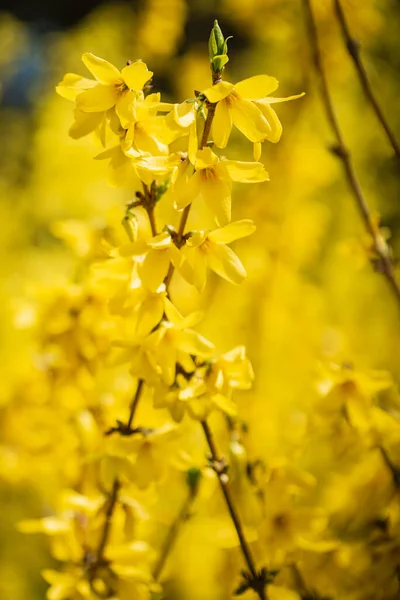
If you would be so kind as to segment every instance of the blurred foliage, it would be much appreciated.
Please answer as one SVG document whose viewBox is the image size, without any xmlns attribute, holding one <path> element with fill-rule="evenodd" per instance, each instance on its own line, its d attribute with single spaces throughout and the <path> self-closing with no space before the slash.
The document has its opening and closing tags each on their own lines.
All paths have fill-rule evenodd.
<svg viewBox="0 0 400 600">
<path fill-rule="evenodd" d="M 81 284 L 89 262 L 101 251 L 101 241 L 121 220 L 131 191 L 109 187 L 103 162 L 92 159 L 102 148 L 94 136 L 75 141 L 67 137 L 72 107 L 53 92 L 65 72 L 83 73 L 81 53 L 89 51 L 119 66 L 140 56 L 155 74 L 154 87 L 166 101 L 182 100 L 211 85 L 206 42 L 215 17 L 230 39 L 227 78 L 233 82 L 261 72 L 278 77 L 282 97 L 306 91 L 303 100 L 277 106 L 285 131 L 279 144 L 264 145 L 262 158 L 272 181 L 261 186 L 240 186 L 234 193 L 233 220 L 250 218 L 258 225 L 254 236 L 235 243 L 249 276 L 239 288 L 212 275 L 202 298 L 178 278 L 171 289 L 183 314 L 208 307 L 200 329 L 223 353 L 239 343 L 245 345 L 255 371 L 254 389 L 236 394 L 240 417 L 228 431 L 221 415 L 210 417 L 220 446 L 231 465 L 232 489 L 258 562 L 280 570 L 271 589 L 270 600 L 329 598 L 352 600 L 392 600 L 399 595 L 400 536 L 399 529 L 400 401 L 398 387 L 400 362 L 399 311 L 383 277 L 372 268 L 366 248 L 369 242 L 335 156 L 329 150 L 332 140 L 317 91 L 300 1 L 291 0 L 233 0 L 189 2 L 182 0 L 147 0 L 137 5 L 112 3 L 99 7 L 68 31 L 39 36 L 6 13 L 0 21 L 0 137 L 2 145 L 0 171 L 2 242 L 0 249 L 1 303 L 0 479 L 1 485 L 0 597 L 16 600 L 43 598 L 47 587 L 39 571 L 54 564 L 41 535 L 25 536 L 16 528 L 19 521 L 49 517 L 59 510 L 61 489 L 82 490 L 90 486 L 91 467 L 81 461 L 101 446 L 98 435 L 126 414 L 134 386 L 127 368 L 100 369 L 98 362 L 112 334 L 104 298 Z M 368 202 L 389 229 L 395 256 L 400 256 L 400 179 L 390 148 L 365 98 L 341 38 L 330 1 L 319 0 L 314 7 L 333 99 Z M 167 598 L 226 598 L 236 589 L 242 558 L 215 480 L 210 472 L 182 529 L 163 576 Z M 363 56 L 372 84 L 394 131 L 400 132 L 400 116 L 396 106 L 400 91 L 399 6 L 395 0 L 343 1 L 354 36 L 362 43 Z M 165 441 L 165 455 L 184 448 L 180 466 L 168 464 L 155 487 L 134 490 L 131 511 L 136 535 L 158 549 L 186 494 L 181 472 L 190 466 L 204 466 L 205 445 L 196 424 L 185 418 L 179 438 Z M 155 426 L 164 425 L 168 412 L 154 410 L 147 394 L 139 408 L 140 422 Z M 252 160 L 252 146 L 235 132 L 229 157 Z M 57 355 L 57 369 L 48 367 Z M 70 324 L 78 314 L 79 328 Z"/>
</svg>

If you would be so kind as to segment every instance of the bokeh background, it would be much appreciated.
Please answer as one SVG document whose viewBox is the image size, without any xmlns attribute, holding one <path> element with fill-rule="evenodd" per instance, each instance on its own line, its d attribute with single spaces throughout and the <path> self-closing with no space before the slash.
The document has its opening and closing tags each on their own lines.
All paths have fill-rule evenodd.
<svg viewBox="0 0 400 600">
<path fill-rule="evenodd" d="M 333 140 L 320 102 L 300 0 L 143 0 L 128 2 L 2 2 L 0 17 L 0 262 L 1 284 L 0 323 L 0 422 L 2 441 L 0 452 L 0 598 L 19 600 L 44 598 L 46 586 L 39 571 L 52 563 L 46 539 L 39 535 L 26 536 L 17 530 L 18 521 L 50 514 L 57 491 L 64 483 L 69 444 L 45 422 L 41 397 L 43 383 L 37 376 L 38 349 L 57 313 L 65 309 L 58 291 L 79 280 L 79 263 L 86 258 L 92 237 L 123 216 L 124 205 L 130 198 L 129 191 L 109 187 L 104 162 L 92 160 L 100 146 L 93 137 L 74 142 L 66 135 L 72 119 L 71 105 L 55 94 L 55 86 L 67 71 L 86 74 L 80 55 L 87 50 L 121 67 L 129 59 L 142 58 L 155 73 L 154 86 L 167 101 L 182 101 L 210 84 L 207 39 L 215 17 L 226 35 L 232 35 L 226 77 L 233 82 L 261 72 L 278 77 L 281 97 L 306 91 L 305 98 L 276 107 L 285 129 L 279 145 L 265 144 L 262 157 L 272 181 L 262 186 L 238 186 L 234 198 L 234 219 L 252 218 L 258 227 L 255 235 L 235 245 L 249 275 L 240 289 L 213 278 L 202 301 L 209 309 L 201 330 L 223 350 L 245 343 L 256 374 L 254 389 L 238 397 L 240 414 L 247 425 L 244 444 L 251 459 L 287 460 L 311 473 L 317 482 L 308 502 L 327 511 L 336 530 L 346 531 L 369 505 L 376 518 L 383 517 L 393 495 L 375 498 L 385 466 L 370 443 L 370 420 L 357 415 L 357 435 L 349 434 L 323 403 L 327 364 L 349 365 L 365 382 L 366 396 L 373 388 L 371 370 L 384 371 L 390 382 L 379 401 L 392 420 L 388 445 L 394 462 L 400 458 L 398 383 L 400 362 L 399 311 L 383 277 L 372 269 L 366 249 L 368 240 L 346 184 L 339 161 L 329 150 Z M 333 100 L 369 205 L 389 230 L 395 257 L 400 255 L 400 175 L 386 139 L 363 94 L 342 40 L 330 1 L 319 0 L 313 3 Z M 376 95 L 395 132 L 400 136 L 400 46 L 400 4 L 395 0 L 342 1 L 354 35 L 362 44 L 363 57 Z M 190 559 L 184 578 L 192 598 L 227 598 L 217 573 L 204 558 L 207 545 L 197 525 L 177 549 L 176 569 Z M 379 591 L 362 592 L 358 581 L 377 581 L 372 562 L 356 558 L 352 566 L 342 563 L 347 589 L 335 598 L 396 598 L 393 583 L 379 582 Z M 364 522 L 342 538 L 358 547 L 370 543 Z M 231 156 L 251 160 L 251 146 L 238 135 L 234 135 Z M 181 306 L 184 311 L 193 308 L 194 300 L 188 293 Z M 75 236 L 65 232 L 64 222 L 74 223 Z M 197 556 L 194 535 L 200 536 Z"/>
</svg>

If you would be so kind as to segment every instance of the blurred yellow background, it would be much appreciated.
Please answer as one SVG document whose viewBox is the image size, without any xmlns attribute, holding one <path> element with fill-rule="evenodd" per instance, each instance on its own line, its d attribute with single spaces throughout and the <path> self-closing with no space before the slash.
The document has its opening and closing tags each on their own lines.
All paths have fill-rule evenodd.
<svg viewBox="0 0 400 600">
<path fill-rule="evenodd" d="M 325 517 L 316 538 L 327 543 L 334 539 L 336 547 L 300 548 L 305 587 L 317 590 L 315 598 L 390 600 L 399 597 L 396 567 L 400 562 L 400 497 L 378 448 L 384 445 L 394 464 L 400 464 L 400 401 L 397 388 L 400 364 L 399 309 L 383 277 L 373 269 L 366 250 L 369 241 L 345 181 L 340 161 L 328 150 L 334 141 L 318 94 L 300 0 L 229 0 L 196 2 L 181 0 L 146 0 L 131 3 L 109 2 L 96 7 L 68 28 L 39 28 L 5 12 L 0 15 L 0 199 L 1 345 L 0 432 L 0 599 L 19 600 L 44 598 L 47 587 L 39 571 L 55 564 L 43 535 L 27 536 L 16 529 L 18 521 L 51 515 L 59 489 L 75 486 L 81 440 L 70 430 L 62 402 L 72 411 L 74 376 L 69 380 L 60 405 L 48 407 L 46 354 L 57 341 L 58 320 L 69 308 L 71 283 L 80 287 L 83 266 L 103 232 L 121 220 L 130 191 L 109 187 L 104 162 L 92 159 L 101 150 L 97 139 L 71 140 L 67 133 L 72 117 L 71 105 L 55 94 L 54 88 L 66 72 L 86 73 L 80 55 L 89 51 L 119 66 L 140 56 L 154 73 L 154 89 L 167 101 L 179 102 L 210 85 L 207 39 L 215 17 L 226 36 L 231 34 L 226 78 L 233 82 L 262 72 L 278 77 L 280 97 L 306 92 L 305 98 L 276 107 L 285 129 L 280 144 L 264 144 L 262 159 L 272 179 L 268 184 L 235 187 L 233 219 L 252 218 L 257 226 L 256 234 L 234 245 L 249 275 L 239 288 L 213 276 L 200 303 L 208 310 L 200 329 L 222 352 L 244 343 L 255 370 L 254 389 L 237 394 L 240 417 L 247 426 L 239 434 L 250 463 L 260 462 L 278 473 L 283 480 L 269 498 L 291 517 L 293 508 L 285 505 L 285 493 L 296 478 L 288 467 L 307 473 L 313 482 L 304 486 L 303 506 Z M 366 101 L 343 42 L 330 0 L 313 2 L 332 97 L 370 209 L 389 230 L 394 256 L 400 256 L 400 173 L 382 129 Z M 236 548 L 221 555 L 222 542 L 210 533 L 225 508 L 213 499 L 209 514 L 203 507 L 180 536 L 168 572 L 169 598 L 226 598 L 237 583 L 241 560 Z M 400 5 L 394 0 L 342 1 L 354 36 L 358 39 L 374 91 L 394 131 L 399 133 Z M 288 565 L 298 551 L 289 532 L 271 528 L 256 549 L 261 561 L 280 564 L 282 552 Z M 116 395 L 117 411 L 128 404 L 132 381 L 120 376 L 118 390 L 110 391 L 108 376 L 98 375 L 90 402 Z M 252 161 L 252 145 L 235 133 L 228 156 Z M 242 469 L 218 416 L 212 419 L 225 454 Z M 205 451 L 191 424 L 179 444 L 188 445 L 200 462 Z M 197 307 L 200 299 L 182 285 L 178 303 L 184 313 Z M 168 524 L 174 513 L 175 499 L 166 494 L 159 519 Z M 299 583 L 282 570 L 281 584 L 307 598 Z M 252 525 L 253 501 L 242 500 L 243 519 Z M 314 526 L 305 518 L 298 531 L 309 533 Z M 237 497 L 251 493 L 237 487 Z M 151 405 L 143 407 L 143 415 L 152 413 Z"/>
</svg>

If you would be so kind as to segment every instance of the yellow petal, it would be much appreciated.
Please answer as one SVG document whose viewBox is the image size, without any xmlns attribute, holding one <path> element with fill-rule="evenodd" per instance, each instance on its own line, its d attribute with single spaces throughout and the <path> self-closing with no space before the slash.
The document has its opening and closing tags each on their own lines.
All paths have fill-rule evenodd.
<svg viewBox="0 0 400 600">
<path fill-rule="evenodd" d="M 226 81 L 222 81 L 203 91 L 203 93 L 207 98 L 210 102 L 214 103 L 219 101 L 225 98 L 230 94 L 234 87 L 233 84 Z"/>
<path fill-rule="evenodd" d="M 217 155 L 209 147 L 205 147 L 197 152 L 196 158 L 195 165 L 196 170 L 200 170 L 217 164 L 219 159 Z"/>
<path fill-rule="evenodd" d="M 114 106 L 119 96 L 118 90 L 113 86 L 107 86 L 99 84 L 98 85 L 79 94 L 76 99 L 76 104 L 78 109 L 84 112 L 94 112 L 105 111 Z"/>
<path fill-rule="evenodd" d="M 187 179 L 183 177 L 179 179 L 175 186 L 174 191 L 174 204 L 176 209 L 180 210 L 184 208 L 193 202 L 197 196 L 201 193 L 201 181 L 200 174 L 201 173 L 197 172 Z"/>
<path fill-rule="evenodd" d="M 170 262 L 168 255 L 165 251 L 150 250 L 145 259 L 139 268 L 139 276 L 144 285 L 152 292 L 156 292 L 157 290 L 163 282 L 167 274 Z"/>
<path fill-rule="evenodd" d="M 221 164 L 227 171 L 230 177 L 233 181 L 247 183 L 269 181 L 269 176 L 265 169 L 263 164 L 258 162 L 249 162 L 229 160 L 222 160 Z"/>
<path fill-rule="evenodd" d="M 155 326 L 161 321 L 164 310 L 164 298 L 162 294 L 152 294 L 146 298 L 142 304 L 138 313 L 138 323 L 136 333 L 140 336 L 144 336 L 150 333 Z"/>
<path fill-rule="evenodd" d="M 253 156 L 255 161 L 259 161 L 261 157 L 262 150 L 262 146 L 261 142 L 255 142 L 253 145 Z"/>
<path fill-rule="evenodd" d="M 192 355 L 194 355 L 206 358 L 212 355 L 214 348 L 213 344 L 194 330 L 188 329 L 176 332 L 176 345 L 177 349 Z"/>
<path fill-rule="evenodd" d="M 278 116 L 273 108 L 268 104 L 259 103 L 259 107 L 264 117 L 268 120 L 271 129 L 266 138 L 269 142 L 275 143 L 279 142 L 282 134 L 282 125 L 280 121 Z"/>
<path fill-rule="evenodd" d="M 304 92 L 299 94 L 283 98 L 270 97 L 261 99 L 261 102 L 268 104 L 280 103 L 290 101 L 301 98 L 306 94 Z"/>
<path fill-rule="evenodd" d="M 145 84 L 152 76 L 153 72 L 149 71 L 146 64 L 141 61 L 136 61 L 122 69 L 122 76 L 125 82 L 130 89 L 139 91 L 143 88 Z"/>
<path fill-rule="evenodd" d="M 215 405 L 223 412 L 228 415 L 233 417 L 237 415 L 237 407 L 235 403 L 229 398 L 223 394 L 217 393 L 212 396 L 212 400 Z"/>
<path fill-rule="evenodd" d="M 222 101 L 217 104 L 214 119 L 212 125 L 212 135 L 214 143 L 220 148 L 225 148 L 228 142 L 230 135 L 232 127 L 232 120 L 229 108 L 226 103 L 226 102 Z"/>
<path fill-rule="evenodd" d="M 240 284 L 246 276 L 247 274 L 241 262 L 235 253 L 227 246 L 220 244 L 212 244 L 207 255 L 208 267 L 221 277 L 235 284 Z"/>
<path fill-rule="evenodd" d="M 229 224 L 221 228 L 215 230 L 208 234 L 209 239 L 216 243 L 220 243 L 227 244 L 232 242 L 238 239 L 249 236 L 254 232 L 256 228 L 252 220 L 244 219 L 246 220 L 237 221 Z"/>
<path fill-rule="evenodd" d="M 228 224 L 231 219 L 231 188 L 228 182 L 217 179 L 213 180 L 201 181 L 201 190 L 202 196 L 209 210 L 213 214 L 218 225 L 221 226 Z"/>
<path fill-rule="evenodd" d="M 113 65 L 107 61 L 96 56 L 91 53 L 84 53 L 82 56 L 82 60 L 87 68 L 91 72 L 98 82 L 104 85 L 112 85 L 121 78 L 121 74 L 119 70 Z"/>
<path fill-rule="evenodd" d="M 201 292 L 204 290 L 206 284 L 207 276 L 207 261 L 205 256 L 201 250 L 195 249 L 194 248 L 193 271 L 194 277 L 193 281 L 196 288 Z"/>
<path fill-rule="evenodd" d="M 101 124 L 104 119 L 104 115 L 102 112 L 94 113 L 85 113 L 76 109 L 74 113 L 75 120 L 69 130 L 69 135 L 74 139 L 79 139 L 83 137 L 96 130 L 99 125 Z"/>
<path fill-rule="evenodd" d="M 196 118 L 189 128 L 188 152 L 188 156 L 191 163 L 194 164 L 196 159 L 196 155 L 198 150 L 198 144 L 197 129 Z"/>
<path fill-rule="evenodd" d="M 77 95 L 83 91 L 97 85 L 96 82 L 92 80 L 73 73 L 67 73 L 64 77 L 62 81 L 56 87 L 56 92 L 61 96 L 69 100 L 75 100 Z"/>
<path fill-rule="evenodd" d="M 262 74 L 250 77 L 240 82 L 235 85 L 235 91 L 243 98 L 251 100 L 256 100 L 264 97 L 273 92 L 277 89 L 279 84 L 278 80 L 274 77 Z"/>
<path fill-rule="evenodd" d="M 170 386 L 174 383 L 176 370 L 177 353 L 176 349 L 172 343 L 166 338 L 164 339 L 157 349 L 156 357 L 159 366 L 161 370 L 163 380 L 166 385 Z"/>
<path fill-rule="evenodd" d="M 133 92 L 128 90 L 121 94 L 116 103 L 115 109 L 120 121 L 123 128 L 127 129 L 129 125 L 134 119 L 134 110 L 136 103 L 136 94 Z"/>
<path fill-rule="evenodd" d="M 161 250 L 168 248 L 172 244 L 172 240 L 170 234 L 166 232 L 163 232 L 153 237 L 147 242 L 150 247 L 154 249 Z"/>
<path fill-rule="evenodd" d="M 252 142 L 259 142 L 265 139 L 270 131 L 270 127 L 267 121 L 262 114 L 260 109 L 253 103 L 251 101 L 240 98 L 235 98 L 230 107 L 232 119 L 235 126 Z"/>
<path fill-rule="evenodd" d="M 184 318 L 178 310 L 171 301 L 167 298 L 165 298 L 165 313 L 169 322 L 171 322 L 174 326 L 178 327 L 182 327 L 184 322 Z"/>
</svg>

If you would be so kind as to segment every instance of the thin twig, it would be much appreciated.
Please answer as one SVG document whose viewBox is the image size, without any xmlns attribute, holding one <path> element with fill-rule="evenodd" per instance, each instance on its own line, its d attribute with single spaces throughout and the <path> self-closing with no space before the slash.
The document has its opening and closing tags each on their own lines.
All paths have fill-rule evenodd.
<svg viewBox="0 0 400 600">
<path fill-rule="evenodd" d="M 379 122 L 384 130 L 389 141 L 392 147 L 400 167 L 400 146 L 387 120 L 384 115 L 372 89 L 364 64 L 361 57 L 360 44 L 351 34 L 340 0 L 334 0 L 335 11 L 340 25 L 344 41 L 349 54 L 353 62 L 365 94 L 373 109 Z"/>
<path fill-rule="evenodd" d="M 130 412 L 127 424 L 127 429 L 130 430 L 141 395 L 144 383 L 144 379 L 139 379 L 137 385 L 136 391 L 130 407 Z"/>
<path fill-rule="evenodd" d="M 118 479 L 114 479 L 113 485 L 106 512 L 104 525 L 99 543 L 96 554 L 96 564 L 101 565 L 104 559 L 103 554 L 108 541 L 110 531 L 111 523 L 112 516 L 118 499 L 118 493 L 120 486 Z"/>
<path fill-rule="evenodd" d="M 333 151 L 341 160 L 348 184 L 353 194 L 358 209 L 368 233 L 371 237 L 373 249 L 378 257 L 377 269 L 382 272 L 397 300 L 400 304 L 400 287 L 395 277 L 393 265 L 391 258 L 391 251 L 382 238 L 377 227 L 375 226 L 366 200 L 354 169 L 349 151 L 346 147 L 330 94 L 320 52 L 317 29 L 312 10 L 310 0 L 303 0 L 305 10 L 314 65 L 319 79 L 321 95 L 329 123 L 336 139 L 336 145 Z"/>
<path fill-rule="evenodd" d="M 210 451 L 212 463 L 215 471 L 218 477 L 219 482 L 229 513 L 238 537 L 242 553 L 250 573 L 254 582 L 259 581 L 259 574 L 256 567 L 255 561 L 252 554 L 244 533 L 243 527 L 233 501 L 228 483 L 228 477 L 225 472 L 224 468 L 218 468 L 218 464 L 224 466 L 224 462 L 219 455 L 212 432 L 206 420 L 201 423 Z M 255 590 L 261 600 L 266 600 L 265 587 L 263 583 Z"/>
<path fill-rule="evenodd" d="M 197 494 L 192 490 L 190 490 L 178 514 L 172 523 L 170 527 L 165 540 L 159 557 L 153 571 L 153 577 L 155 581 L 159 580 L 167 559 L 171 552 L 174 546 L 181 526 L 187 519 Z"/>
</svg>

